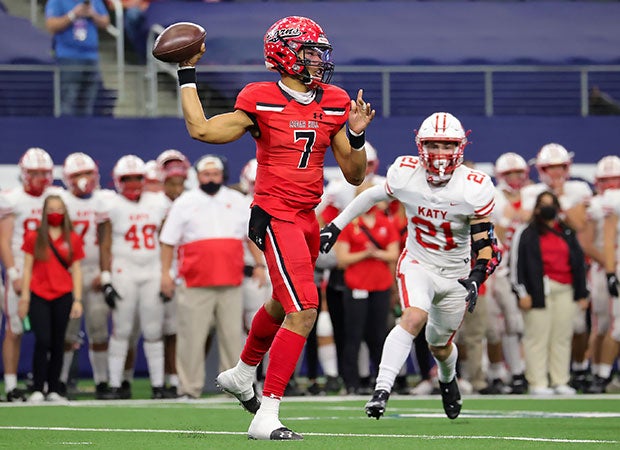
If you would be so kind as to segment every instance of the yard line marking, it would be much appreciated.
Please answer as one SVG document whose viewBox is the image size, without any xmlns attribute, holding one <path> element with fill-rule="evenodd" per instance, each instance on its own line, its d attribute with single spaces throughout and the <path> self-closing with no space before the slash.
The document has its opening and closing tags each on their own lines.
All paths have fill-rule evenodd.
<svg viewBox="0 0 620 450">
<path fill-rule="evenodd" d="M 383 434 L 341 433 L 318 433 L 308 432 L 302 434 L 305 436 L 340 437 L 381 438 L 403 438 L 408 439 L 415 438 L 425 440 L 464 440 L 468 439 L 485 440 L 522 441 L 564 443 L 577 443 L 618 444 L 620 441 L 610 440 L 576 439 L 552 438 L 543 438 L 516 436 L 469 436 L 463 435 L 449 436 L 392 434 L 388 435 Z M 221 431 L 183 430 L 141 429 L 90 428 L 62 427 L 10 426 L 0 426 L 0 430 L 46 431 L 102 432 L 151 433 L 174 434 L 228 435 L 247 435 L 248 432 Z"/>
</svg>

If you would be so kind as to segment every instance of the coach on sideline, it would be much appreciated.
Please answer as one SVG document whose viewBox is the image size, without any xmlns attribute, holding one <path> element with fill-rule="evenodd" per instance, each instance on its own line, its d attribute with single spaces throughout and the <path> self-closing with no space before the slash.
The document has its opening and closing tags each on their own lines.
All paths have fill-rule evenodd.
<svg viewBox="0 0 620 450">
<path fill-rule="evenodd" d="M 223 371 L 234 366 L 242 347 L 242 293 L 241 288 L 244 267 L 243 250 L 250 210 L 246 196 L 225 186 L 228 171 L 225 158 L 214 155 L 205 155 L 195 163 L 199 186 L 182 194 L 173 204 L 160 234 L 162 270 L 161 292 L 168 297 L 172 297 L 175 285 L 170 273 L 174 250 L 178 248 L 178 273 L 181 283 L 178 287 L 176 361 L 179 378 L 179 395 L 191 398 L 200 398 L 205 380 L 205 344 L 213 323 L 216 327 L 220 361 L 218 370 Z M 260 261 L 260 252 L 255 248 L 256 260 Z"/>
</svg>

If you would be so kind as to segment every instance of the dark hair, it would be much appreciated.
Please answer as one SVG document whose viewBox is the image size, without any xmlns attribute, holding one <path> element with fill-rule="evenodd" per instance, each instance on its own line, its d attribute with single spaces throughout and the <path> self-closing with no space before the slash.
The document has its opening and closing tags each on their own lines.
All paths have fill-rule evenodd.
<svg viewBox="0 0 620 450">
<path fill-rule="evenodd" d="M 542 191 L 536 198 L 535 204 L 531 220 L 531 222 L 536 228 L 538 232 L 542 234 L 550 230 L 550 229 L 545 220 L 537 214 L 537 210 L 541 205 L 543 197 L 551 197 L 552 201 L 552 205 L 557 209 L 558 215 L 561 210 L 561 208 L 558 197 L 551 191 Z M 562 226 L 567 227 L 567 225 L 562 220 L 558 218 L 558 221 Z"/>
<path fill-rule="evenodd" d="M 37 230 L 37 234 L 34 251 L 34 260 L 46 261 L 49 256 L 49 248 L 50 244 L 49 233 L 49 225 L 47 217 L 47 208 L 50 200 L 59 200 L 62 204 L 65 210 L 63 223 L 61 224 L 63 238 L 67 242 L 69 250 L 69 265 L 73 258 L 73 252 L 70 235 L 73 228 L 65 203 L 59 195 L 50 195 L 45 198 L 42 212 L 41 223 Z"/>
</svg>

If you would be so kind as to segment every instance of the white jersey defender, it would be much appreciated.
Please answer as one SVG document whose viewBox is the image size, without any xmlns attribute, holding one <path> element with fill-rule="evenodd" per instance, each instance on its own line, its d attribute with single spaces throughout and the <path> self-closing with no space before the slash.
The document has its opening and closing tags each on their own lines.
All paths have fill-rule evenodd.
<svg viewBox="0 0 620 450">
<path fill-rule="evenodd" d="M 444 186 L 437 188 L 428 183 L 426 171 L 416 156 L 400 156 L 389 169 L 385 186 L 386 193 L 400 200 L 405 206 L 408 219 L 408 237 L 404 257 L 411 259 L 447 278 L 461 278 L 467 275 L 471 268 L 471 250 L 470 219 L 489 215 L 493 209 L 495 192 L 490 176 L 462 165 L 455 169 L 449 182 Z"/>
</svg>

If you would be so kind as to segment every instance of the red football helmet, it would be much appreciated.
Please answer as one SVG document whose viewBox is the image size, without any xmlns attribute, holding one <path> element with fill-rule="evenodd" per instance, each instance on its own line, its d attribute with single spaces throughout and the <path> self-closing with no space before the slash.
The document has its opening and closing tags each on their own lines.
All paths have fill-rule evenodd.
<svg viewBox="0 0 620 450">
<path fill-rule="evenodd" d="M 274 23 L 267 31 L 264 37 L 264 49 L 265 63 L 268 70 L 295 76 L 308 86 L 313 87 L 318 80 L 328 84 L 333 74 L 334 65 L 331 61 L 331 55 L 332 47 L 321 27 L 315 22 L 309 18 L 297 16 L 289 16 Z M 315 75 L 311 76 L 307 67 L 318 67 L 319 71 Z"/>
<path fill-rule="evenodd" d="M 63 163 L 63 181 L 66 187 L 76 196 L 81 197 L 90 195 L 99 184 L 99 173 L 97 165 L 90 156 L 80 152 L 69 154 Z"/>
<path fill-rule="evenodd" d="M 495 163 L 494 172 L 500 188 L 517 192 L 526 185 L 529 179 L 529 166 L 523 157 L 513 152 L 508 152 L 499 156 Z"/>
<path fill-rule="evenodd" d="M 146 165 L 142 159 L 134 155 L 126 155 L 119 159 L 113 169 L 113 176 L 115 187 L 118 193 L 130 200 L 135 201 L 139 199 L 145 186 Z M 138 176 L 142 178 L 138 181 L 128 181 L 124 179 L 130 176 Z"/>
<path fill-rule="evenodd" d="M 37 147 L 31 147 L 22 156 L 18 164 L 21 171 L 21 180 L 23 184 L 24 191 L 33 196 L 37 197 L 42 195 L 44 191 L 53 181 L 53 170 L 54 164 L 49 154 L 41 148 Z"/>
<path fill-rule="evenodd" d="M 418 149 L 420 161 L 430 175 L 429 180 L 434 183 L 443 183 L 448 181 L 456 168 L 462 164 L 464 149 L 467 144 L 467 134 L 458 119 L 449 113 L 442 112 L 438 112 L 433 114 L 424 120 L 419 130 L 416 130 L 416 142 Z M 453 142 L 456 146 L 453 153 L 449 154 L 433 151 L 429 151 L 426 144 L 431 142 Z"/>
<path fill-rule="evenodd" d="M 601 193 L 608 189 L 620 189 L 620 157 L 614 155 L 610 155 L 602 158 L 597 164 L 595 174 L 595 183 L 597 192 Z"/>
</svg>

